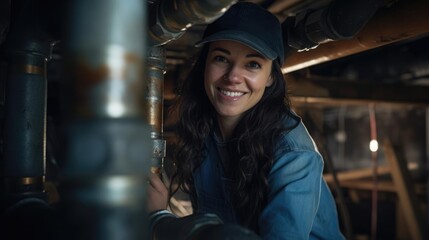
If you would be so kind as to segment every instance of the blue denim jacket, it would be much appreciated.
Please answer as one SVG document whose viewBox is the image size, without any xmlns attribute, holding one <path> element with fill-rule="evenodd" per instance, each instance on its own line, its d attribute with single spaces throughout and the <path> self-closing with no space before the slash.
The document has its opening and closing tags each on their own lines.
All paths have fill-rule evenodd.
<svg viewBox="0 0 429 240">
<path fill-rule="evenodd" d="M 263 210 L 259 220 L 259 229 L 262 239 L 345 239 L 340 231 L 335 203 L 332 195 L 326 183 L 322 178 L 323 160 L 300 118 L 295 115 L 285 119 L 285 125 L 293 129 L 282 136 L 280 144 L 277 146 L 274 163 L 268 177 L 269 187 L 268 203 Z M 213 134 L 206 140 L 207 156 L 193 174 L 197 197 L 198 213 L 215 213 L 226 223 L 239 224 L 232 202 L 231 180 L 226 177 L 220 158 L 221 156 L 218 151 L 218 145 L 221 144 Z"/>
</svg>

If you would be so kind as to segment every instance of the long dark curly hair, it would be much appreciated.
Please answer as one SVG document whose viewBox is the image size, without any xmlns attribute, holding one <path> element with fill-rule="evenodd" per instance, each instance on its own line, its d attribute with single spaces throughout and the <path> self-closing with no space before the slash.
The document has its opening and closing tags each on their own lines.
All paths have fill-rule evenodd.
<svg viewBox="0 0 429 240">
<path fill-rule="evenodd" d="M 271 75 L 274 80 L 272 85 L 266 89 L 262 98 L 255 106 L 244 113 L 233 134 L 228 146 L 228 150 L 232 160 L 231 169 L 234 185 L 234 206 L 240 220 L 240 224 L 258 232 L 258 218 L 267 201 L 268 182 L 267 177 L 274 160 L 274 147 L 280 135 L 286 130 L 282 122 L 284 118 L 290 111 L 290 105 L 285 81 L 278 62 L 274 60 Z M 199 165 L 203 159 L 204 149 L 204 141 L 217 123 L 217 114 L 210 102 L 204 89 L 204 73 L 209 44 L 205 44 L 187 79 L 184 83 L 179 99 L 174 109 L 178 120 L 175 130 L 178 138 L 174 160 L 175 170 L 172 175 L 170 189 L 170 197 L 179 189 L 190 195 L 191 199 L 196 200 L 196 195 L 193 182 L 192 173 Z"/>
</svg>

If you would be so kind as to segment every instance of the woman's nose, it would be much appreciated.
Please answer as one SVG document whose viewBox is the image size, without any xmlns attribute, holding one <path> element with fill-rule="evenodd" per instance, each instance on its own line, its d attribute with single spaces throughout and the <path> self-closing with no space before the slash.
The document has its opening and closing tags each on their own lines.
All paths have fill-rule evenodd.
<svg viewBox="0 0 429 240">
<path fill-rule="evenodd" d="M 242 79 L 242 74 L 240 69 L 236 66 L 231 66 L 230 70 L 229 68 L 228 70 L 224 76 L 224 80 L 233 83 L 241 83 L 243 78 Z"/>
</svg>

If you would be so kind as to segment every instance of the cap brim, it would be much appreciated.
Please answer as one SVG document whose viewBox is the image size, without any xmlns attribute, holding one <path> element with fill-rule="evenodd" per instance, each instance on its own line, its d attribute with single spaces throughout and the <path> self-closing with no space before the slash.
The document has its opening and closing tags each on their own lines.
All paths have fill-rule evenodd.
<svg viewBox="0 0 429 240">
<path fill-rule="evenodd" d="M 217 32 L 195 43 L 195 47 L 200 47 L 206 43 L 215 41 L 224 40 L 230 40 L 239 42 L 248 46 L 261 54 L 265 57 L 270 60 L 274 60 L 278 57 L 276 52 L 274 51 L 261 40 L 257 37 L 253 35 L 247 33 L 234 30 L 235 31 L 231 31 L 225 30 L 227 31 L 223 31 Z"/>
</svg>

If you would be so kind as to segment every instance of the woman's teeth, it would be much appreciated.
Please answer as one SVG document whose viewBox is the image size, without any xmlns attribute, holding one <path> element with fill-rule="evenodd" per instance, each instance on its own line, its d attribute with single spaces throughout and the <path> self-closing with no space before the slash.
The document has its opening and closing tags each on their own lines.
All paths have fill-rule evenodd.
<svg viewBox="0 0 429 240">
<path fill-rule="evenodd" d="M 241 92 L 234 92 L 228 91 L 221 89 L 221 91 L 220 89 L 221 93 L 227 96 L 232 97 L 236 97 L 241 96 L 245 93 Z"/>
</svg>

